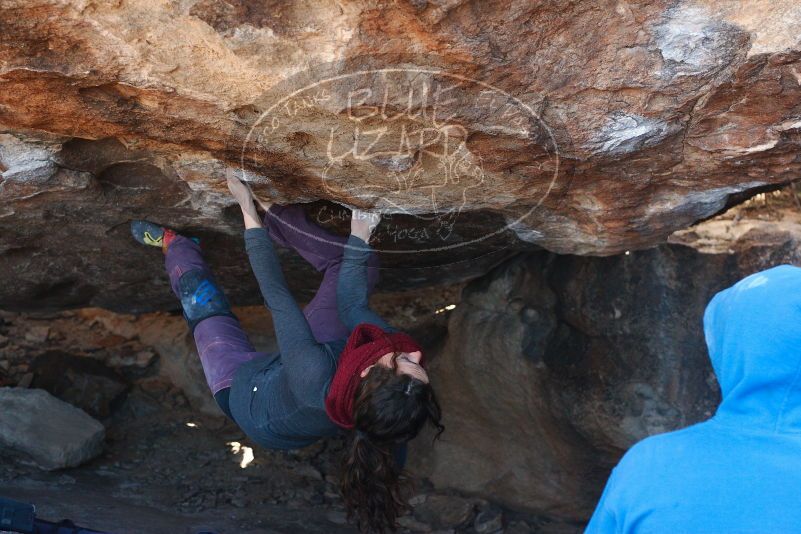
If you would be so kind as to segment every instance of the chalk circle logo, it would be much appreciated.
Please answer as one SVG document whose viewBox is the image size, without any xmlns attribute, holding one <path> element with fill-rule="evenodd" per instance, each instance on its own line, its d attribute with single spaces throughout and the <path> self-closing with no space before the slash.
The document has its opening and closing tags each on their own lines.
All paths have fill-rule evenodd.
<svg viewBox="0 0 801 534">
<path fill-rule="evenodd" d="M 317 184 L 303 183 L 304 193 L 313 198 L 332 198 L 384 214 L 372 249 L 391 254 L 445 252 L 489 240 L 511 229 L 527 228 L 525 221 L 541 205 L 555 185 L 559 171 L 559 152 L 552 132 L 531 105 L 493 85 L 445 69 L 404 64 L 398 66 L 350 70 L 337 63 L 302 73 L 276 86 L 258 104 L 259 113 L 245 136 L 241 154 L 242 177 L 246 180 L 279 159 L 289 160 L 286 175 L 299 168 Z M 498 211 L 499 206 L 514 206 L 518 200 L 515 192 L 524 192 L 527 200 L 519 216 L 506 218 L 492 230 L 469 233 L 459 230 L 459 217 L 476 210 Z"/>
</svg>

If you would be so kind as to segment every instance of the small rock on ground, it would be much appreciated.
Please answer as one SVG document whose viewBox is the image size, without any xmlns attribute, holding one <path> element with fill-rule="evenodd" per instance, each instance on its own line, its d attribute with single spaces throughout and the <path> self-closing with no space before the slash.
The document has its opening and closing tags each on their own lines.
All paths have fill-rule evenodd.
<svg viewBox="0 0 801 534">
<path fill-rule="evenodd" d="M 465 525 L 473 519 L 474 511 L 475 507 L 473 501 L 460 497 L 451 495 L 430 495 L 421 503 L 416 506 L 414 510 L 414 515 L 417 520 L 423 523 L 430 525 L 435 529 L 443 529 L 456 528 Z"/>
<path fill-rule="evenodd" d="M 477 513 L 474 523 L 474 528 L 477 534 L 492 534 L 498 532 L 500 532 L 503 527 L 503 513 L 501 509 L 494 506 L 487 505 Z"/>
</svg>

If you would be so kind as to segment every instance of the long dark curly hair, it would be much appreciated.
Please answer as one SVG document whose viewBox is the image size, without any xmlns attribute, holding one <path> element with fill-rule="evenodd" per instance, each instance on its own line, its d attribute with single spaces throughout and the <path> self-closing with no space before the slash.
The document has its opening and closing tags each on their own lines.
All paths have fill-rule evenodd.
<svg viewBox="0 0 801 534">
<path fill-rule="evenodd" d="M 398 449 L 416 436 L 428 421 L 437 429 L 436 440 L 445 429 L 441 422 L 441 410 L 431 385 L 405 374 L 398 374 L 396 368 L 397 353 L 393 356 L 390 368 L 378 365 L 374 366 L 356 389 L 353 415 L 355 429 L 351 434 L 342 467 L 341 489 L 349 520 L 356 519 L 360 531 L 382 533 L 396 530 L 398 517 L 409 508 L 404 496 L 407 480 L 395 457 Z"/>
</svg>

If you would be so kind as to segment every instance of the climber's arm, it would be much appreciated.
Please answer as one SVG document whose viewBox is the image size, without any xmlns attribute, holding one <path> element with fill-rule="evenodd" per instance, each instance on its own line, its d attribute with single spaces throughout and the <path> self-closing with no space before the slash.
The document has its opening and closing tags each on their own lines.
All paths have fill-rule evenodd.
<svg viewBox="0 0 801 534">
<path fill-rule="evenodd" d="M 299 396 L 304 396 L 304 392 L 308 390 L 314 391 L 323 387 L 323 382 L 331 374 L 327 372 L 312 372 L 319 369 L 320 365 L 333 365 L 324 347 L 316 341 L 309 325 L 288 287 L 271 239 L 260 221 L 249 189 L 236 179 L 229 179 L 229 187 L 242 208 L 246 228 L 245 233 L 245 244 L 251 267 L 259 285 L 266 306 L 271 312 L 282 364 L 289 380 L 290 388 Z"/>
<path fill-rule="evenodd" d="M 392 327 L 369 307 L 368 296 L 368 280 L 367 275 L 368 261 L 373 251 L 367 242 L 379 219 L 375 216 L 354 210 L 351 227 L 351 233 L 344 250 L 342 264 L 339 275 L 337 289 L 337 306 L 340 319 L 349 330 L 353 330 L 356 326 L 362 323 L 368 323 L 378 326 L 389 333 L 397 330 Z"/>
<path fill-rule="evenodd" d="M 252 268 L 258 282 L 266 306 L 271 312 L 282 364 L 290 388 L 296 397 L 300 399 L 314 398 L 324 388 L 326 380 L 333 374 L 335 363 L 323 345 L 317 342 L 306 319 L 289 290 L 271 239 L 264 228 L 254 228 L 245 230 L 246 248 Z"/>
<path fill-rule="evenodd" d="M 244 223 L 246 229 L 262 228 L 262 223 L 256 209 L 252 193 L 246 184 L 245 184 L 238 179 L 233 177 L 228 177 L 227 183 L 230 191 L 239 205 L 242 212 Z"/>
</svg>

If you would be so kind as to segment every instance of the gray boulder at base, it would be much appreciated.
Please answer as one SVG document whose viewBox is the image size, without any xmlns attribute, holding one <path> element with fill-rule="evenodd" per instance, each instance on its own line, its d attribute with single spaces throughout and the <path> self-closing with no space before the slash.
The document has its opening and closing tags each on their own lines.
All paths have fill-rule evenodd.
<svg viewBox="0 0 801 534">
<path fill-rule="evenodd" d="M 79 409 L 54 397 L 44 390 L 16 388 L 0 388 L 0 447 L 30 459 L 43 469 L 51 470 L 80 465 L 100 454 L 105 434 L 103 425 Z"/>
</svg>

